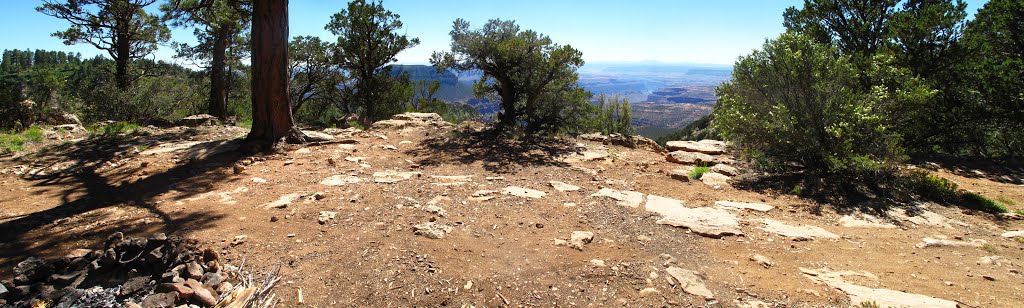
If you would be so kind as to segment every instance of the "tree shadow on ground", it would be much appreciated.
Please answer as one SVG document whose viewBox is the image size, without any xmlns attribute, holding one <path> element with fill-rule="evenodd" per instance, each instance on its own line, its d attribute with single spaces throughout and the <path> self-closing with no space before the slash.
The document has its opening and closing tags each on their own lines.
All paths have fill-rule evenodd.
<svg viewBox="0 0 1024 308">
<path fill-rule="evenodd" d="M 751 174 L 735 178 L 732 184 L 734 188 L 765 194 L 773 193 L 795 195 L 813 202 L 812 214 L 821 215 L 823 209 L 826 205 L 842 215 L 863 213 L 883 218 L 890 218 L 890 210 L 900 208 L 907 216 L 916 216 L 924 212 L 923 204 L 930 203 L 946 207 L 954 207 L 966 210 L 969 214 L 986 216 L 996 220 L 1002 220 L 993 207 L 974 197 L 978 195 L 967 192 L 954 190 L 937 192 L 928 189 L 936 189 L 930 183 L 922 182 L 912 174 L 879 173 L 870 178 L 855 178 L 843 175 L 815 176 L 796 171 L 767 174 L 763 173 Z"/>
<path fill-rule="evenodd" d="M 966 157 L 950 155 L 936 155 L 916 157 L 910 162 L 915 165 L 934 170 L 941 168 L 957 175 L 969 178 L 984 178 L 995 182 L 1017 184 L 1024 184 L 1024 161 L 1016 160 L 996 160 L 980 157 Z"/>
<path fill-rule="evenodd" d="M 244 156 L 237 151 L 211 152 L 200 155 L 162 172 L 131 180 L 143 168 L 137 161 L 133 167 L 114 168 L 113 164 L 124 165 L 131 161 L 126 159 L 137 154 L 137 146 L 149 146 L 173 140 L 181 140 L 188 134 L 168 133 L 154 136 L 109 137 L 90 138 L 75 143 L 54 145 L 43 149 L 35 155 L 16 158 L 13 162 L 29 164 L 51 172 L 24 176 L 27 181 L 38 181 L 33 186 L 46 188 L 60 196 L 60 204 L 51 208 L 16 217 L 0 222 L 0 272 L 5 275 L 15 263 L 31 255 L 53 254 L 52 250 L 69 241 L 81 241 L 100 242 L 113 231 L 130 235 L 158 232 L 171 233 L 178 231 L 204 229 L 223 217 L 210 211 L 190 210 L 188 214 L 173 215 L 157 209 L 154 198 L 171 190 L 195 195 L 214 183 L 225 180 L 229 173 L 217 169 L 233 165 Z M 208 148 L 210 143 L 200 143 L 191 147 Z M 241 140 L 227 141 L 228 144 L 240 144 Z M 51 166 L 65 166 L 55 170 Z M 223 145 L 223 142 L 211 141 Z"/>
<path fill-rule="evenodd" d="M 531 166 L 549 166 L 566 167 L 570 166 L 561 159 L 567 155 L 578 153 L 575 143 L 556 138 L 538 137 L 511 138 L 500 135 L 493 130 L 474 131 L 470 130 L 457 130 L 449 134 L 433 137 L 422 142 L 422 146 L 408 151 L 410 155 L 424 158 L 416 162 L 423 166 L 437 166 L 446 163 L 457 163 L 467 165 L 478 163 L 482 163 L 484 170 L 495 173 L 510 173 L 515 171 L 519 168 Z"/>
</svg>

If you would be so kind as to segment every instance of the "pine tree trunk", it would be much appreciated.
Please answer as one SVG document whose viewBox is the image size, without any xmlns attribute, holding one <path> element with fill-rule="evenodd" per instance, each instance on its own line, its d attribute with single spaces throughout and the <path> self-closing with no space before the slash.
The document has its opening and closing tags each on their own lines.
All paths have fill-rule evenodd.
<svg viewBox="0 0 1024 308">
<path fill-rule="evenodd" d="M 129 89 L 130 85 L 130 80 L 128 74 L 128 67 L 131 60 L 131 43 L 130 36 L 127 29 L 123 30 L 124 31 L 119 30 L 116 36 L 115 47 L 115 80 L 117 88 L 122 91 Z M 123 26 L 119 25 L 118 27 L 120 28 Z"/>
<path fill-rule="evenodd" d="M 209 108 L 208 113 L 220 119 L 226 119 L 227 99 L 227 91 L 225 74 L 226 64 L 226 55 L 232 32 L 232 27 L 229 25 L 221 24 L 216 31 L 216 35 L 214 45 L 212 52 L 212 61 L 210 70 L 211 86 L 211 90 L 209 98 Z"/>
<path fill-rule="evenodd" d="M 252 128 L 247 138 L 265 150 L 270 150 L 275 142 L 286 137 L 288 142 L 299 143 L 304 142 L 302 134 L 293 127 L 288 90 L 288 0 L 255 0 L 253 7 L 252 38 Z"/>
</svg>

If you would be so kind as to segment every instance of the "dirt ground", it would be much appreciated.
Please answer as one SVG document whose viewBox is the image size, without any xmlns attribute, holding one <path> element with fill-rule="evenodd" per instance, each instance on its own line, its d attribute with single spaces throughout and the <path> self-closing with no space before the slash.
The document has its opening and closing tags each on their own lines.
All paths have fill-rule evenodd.
<svg viewBox="0 0 1024 308">
<path fill-rule="evenodd" d="M 110 139 L 58 139 L 25 152 L 0 158 L 0 279 L 10 279 L 12 266 L 30 256 L 57 258 L 74 249 L 96 247 L 113 231 L 136 237 L 161 232 L 199 240 L 203 246 L 218 248 L 227 261 L 265 269 L 281 262 L 282 283 L 275 291 L 283 306 L 339 307 L 344 306 L 605 306 L 826 307 L 858 305 L 849 294 L 806 273 L 812 270 L 869 272 L 846 281 L 865 287 L 900 291 L 953 301 L 964 307 L 1020 307 L 1024 302 L 1024 242 L 1002 236 L 1004 232 L 1024 229 L 1024 222 L 925 202 L 907 210 L 907 216 L 882 217 L 885 227 L 847 227 L 839 222 L 846 215 L 864 215 L 786 194 L 713 187 L 697 181 L 679 181 L 669 174 L 681 166 L 665 160 L 665 154 L 580 140 L 545 146 L 497 142 L 441 128 L 416 128 L 344 133 L 336 137 L 358 143 L 297 146 L 279 154 L 247 156 L 230 151 L 245 131 L 235 127 L 153 129 L 151 135 Z M 659 224 L 660 215 L 592 195 L 603 187 L 681 200 L 686 207 L 712 207 L 720 200 L 763 203 L 775 207 L 767 212 L 731 211 L 740 221 L 741 236 L 706 237 L 682 228 Z M 1024 209 L 1024 186 L 973 173 L 938 168 L 935 172 L 987 197 L 1011 200 L 1011 210 Z M 762 218 L 821 228 L 838 236 L 798 240 L 762 230 Z M 667 271 L 670 267 L 695 271 L 713 297 L 693 295 Z M 577 249 L 554 244 L 556 239 L 568 239 L 573 231 L 593 231 L 593 241 Z M 440 240 L 417 235 L 414 226 L 429 222 L 452 227 Z M 376 183 L 374 173 L 389 171 L 419 172 L 397 183 Z M 576 142 L 609 155 L 594 160 L 562 159 L 580 150 Z M 927 237 L 980 244 L 972 246 L 917 247 Z M 499 192 L 510 185 L 546 192 L 542 198 L 520 197 Z M 263 206 L 291 193 L 299 198 L 281 209 Z M 361 181 L 337 186 L 325 185 L 320 181 L 336 175 Z M 578 191 L 557 191 L 548 181 L 559 181 L 581 187 Z M 496 190 L 486 202 L 473 198 L 479 190 Z M 771 260 L 766 266 L 751 259 L 755 254 Z M 324 211 L 336 213 L 319 223 Z"/>
</svg>

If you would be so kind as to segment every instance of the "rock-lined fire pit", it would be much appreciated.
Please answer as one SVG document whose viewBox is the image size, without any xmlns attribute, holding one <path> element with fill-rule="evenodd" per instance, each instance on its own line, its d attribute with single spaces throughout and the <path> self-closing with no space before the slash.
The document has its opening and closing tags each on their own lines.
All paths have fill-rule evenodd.
<svg viewBox="0 0 1024 308">
<path fill-rule="evenodd" d="M 245 288 L 237 285 L 244 281 L 252 282 L 252 277 L 242 277 L 237 268 L 229 265 L 221 264 L 217 253 L 210 249 L 200 249 L 197 242 L 159 233 L 147 238 L 126 238 L 120 233 L 115 233 L 107 239 L 102 250 L 78 249 L 59 259 L 50 261 L 30 256 L 15 267 L 13 279 L 0 282 L 0 306 L 29 307 L 43 304 L 48 307 L 173 307 L 180 305 L 196 305 L 202 307 L 212 307 L 223 301 L 251 301 L 252 293 L 265 293 L 270 287 L 263 288 L 261 292 L 255 292 L 257 288 Z"/>
</svg>

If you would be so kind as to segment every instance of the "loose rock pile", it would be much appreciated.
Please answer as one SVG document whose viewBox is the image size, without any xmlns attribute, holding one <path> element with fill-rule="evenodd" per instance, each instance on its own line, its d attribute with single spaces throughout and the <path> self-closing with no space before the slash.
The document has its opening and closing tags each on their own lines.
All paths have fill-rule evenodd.
<svg viewBox="0 0 1024 308">
<path fill-rule="evenodd" d="M 19 263 L 14 269 L 14 279 L 0 282 L 0 306 L 23 307 L 36 307 L 40 305 L 54 307 L 175 307 L 179 305 L 196 305 L 202 307 L 214 307 L 218 302 L 221 294 L 230 293 L 234 288 L 232 281 L 238 282 L 219 262 L 217 253 L 209 249 L 200 250 L 195 241 L 166 236 L 160 233 L 148 238 L 126 238 L 120 233 L 114 233 L 100 250 L 79 249 L 59 259 L 50 261 L 35 257 L 31 257 Z"/>
</svg>

